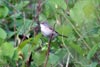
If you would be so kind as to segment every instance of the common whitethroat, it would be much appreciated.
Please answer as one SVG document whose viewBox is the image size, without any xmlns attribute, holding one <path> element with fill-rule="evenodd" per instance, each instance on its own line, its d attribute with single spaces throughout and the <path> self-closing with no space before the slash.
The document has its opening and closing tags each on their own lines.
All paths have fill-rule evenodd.
<svg viewBox="0 0 100 67">
<path fill-rule="evenodd" d="M 40 25 L 41 32 L 44 36 L 49 37 L 52 35 L 52 39 L 53 38 L 57 36 L 61 36 L 67 38 L 67 36 L 62 35 L 55 31 L 48 23 L 49 22 L 41 22 Z"/>
</svg>

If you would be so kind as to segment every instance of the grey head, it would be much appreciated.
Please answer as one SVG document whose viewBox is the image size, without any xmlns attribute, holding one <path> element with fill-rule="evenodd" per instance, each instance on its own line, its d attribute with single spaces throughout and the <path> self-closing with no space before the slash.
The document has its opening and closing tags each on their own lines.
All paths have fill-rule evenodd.
<svg viewBox="0 0 100 67">
<path fill-rule="evenodd" d="M 40 23 L 40 25 L 44 25 L 49 27 L 49 25 L 47 21 L 44 21 Z"/>
</svg>

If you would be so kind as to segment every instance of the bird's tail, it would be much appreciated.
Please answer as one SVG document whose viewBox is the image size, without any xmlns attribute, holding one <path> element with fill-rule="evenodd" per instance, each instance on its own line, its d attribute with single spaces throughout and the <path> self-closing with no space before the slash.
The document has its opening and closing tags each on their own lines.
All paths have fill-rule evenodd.
<svg viewBox="0 0 100 67">
<path fill-rule="evenodd" d="M 57 31 L 58 36 L 65 37 L 63 38 L 67 38 L 69 37 L 61 34 L 60 35 Z"/>
<path fill-rule="evenodd" d="M 69 38 L 67 36 L 59 34 L 59 36 L 66 38 Z"/>
</svg>

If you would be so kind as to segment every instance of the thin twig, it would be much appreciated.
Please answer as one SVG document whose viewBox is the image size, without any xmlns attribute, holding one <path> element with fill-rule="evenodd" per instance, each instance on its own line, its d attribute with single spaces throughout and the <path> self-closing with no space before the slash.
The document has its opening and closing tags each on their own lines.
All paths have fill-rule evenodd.
<svg viewBox="0 0 100 67">
<path fill-rule="evenodd" d="M 83 37 L 82 36 L 78 31 L 74 25 L 72 23 L 70 19 L 67 19 L 65 14 L 63 12 L 62 14 L 66 21 L 70 23 L 72 27 L 79 37 Z M 89 50 L 91 49 L 88 43 L 82 38 L 83 43 L 84 43 Z"/>
<path fill-rule="evenodd" d="M 68 67 L 70 57 L 71 58 L 75 58 L 73 56 L 66 45 L 65 45 L 64 41 L 64 37 L 62 37 L 62 42 L 68 53 L 68 59 L 67 57 L 66 67 Z M 63 31 L 62 34 L 63 36 Z"/>
<path fill-rule="evenodd" d="M 73 56 L 64 42 L 64 37 L 62 37 L 62 42 L 64 46 L 68 52 L 70 54 L 71 58 L 75 58 Z M 63 31 L 62 34 L 63 36 Z"/>
<path fill-rule="evenodd" d="M 49 58 L 50 46 L 53 34 L 52 33 L 48 41 L 48 48 L 46 58 L 44 65 L 44 67 L 47 67 L 48 60 Z"/>
<path fill-rule="evenodd" d="M 66 64 L 66 67 L 68 67 L 69 62 L 70 58 L 70 54 L 69 52 Z"/>
<path fill-rule="evenodd" d="M 55 22 L 53 26 L 54 31 L 55 30 L 56 22 Z"/>
</svg>

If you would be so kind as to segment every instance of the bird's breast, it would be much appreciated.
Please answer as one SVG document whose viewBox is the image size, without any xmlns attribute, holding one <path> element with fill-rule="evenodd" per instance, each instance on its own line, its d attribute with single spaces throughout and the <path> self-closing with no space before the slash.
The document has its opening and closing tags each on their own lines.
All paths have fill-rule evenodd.
<svg viewBox="0 0 100 67">
<path fill-rule="evenodd" d="M 52 34 L 52 30 L 47 27 L 41 27 L 41 31 L 44 36 L 48 36 Z"/>
</svg>

